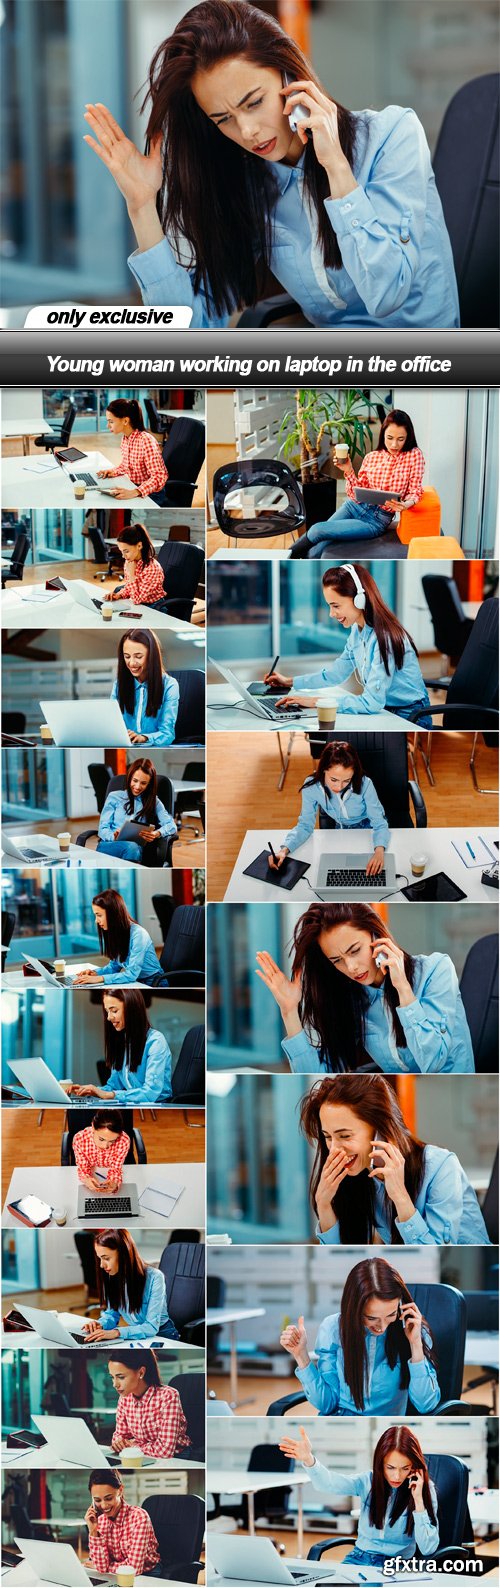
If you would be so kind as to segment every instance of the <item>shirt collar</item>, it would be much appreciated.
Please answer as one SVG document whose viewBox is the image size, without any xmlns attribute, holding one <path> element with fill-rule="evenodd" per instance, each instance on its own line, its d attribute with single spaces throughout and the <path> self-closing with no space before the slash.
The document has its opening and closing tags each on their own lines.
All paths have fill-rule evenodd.
<svg viewBox="0 0 500 1588">
<path fill-rule="evenodd" d="M 270 162 L 280 195 L 285 193 L 293 180 L 297 181 L 299 178 L 303 179 L 303 171 L 304 155 L 303 153 L 295 166 L 288 166 L 281 162 Z"/>
</svg>

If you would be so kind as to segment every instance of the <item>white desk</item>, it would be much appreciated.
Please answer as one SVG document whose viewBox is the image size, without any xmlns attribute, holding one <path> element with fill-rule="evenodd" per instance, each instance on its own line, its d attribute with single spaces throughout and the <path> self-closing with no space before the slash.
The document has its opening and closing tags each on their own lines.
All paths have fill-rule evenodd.
<svg viewBox="0 0 500 1588">
<path fill-rule="evenodd" d="M 53 1343 L 44 1338 L 36 1331 L 5 1331 L 2 1327 L 1 1334 L 1 1346 L 10 1350 L 43 1349 L 58 1349 Z M 175 1349 L 175 1353 L 192 1350 L 191 1346 L 180 1340 L 175 1340 L 159 1335 L 148 1340 L 148 1346 L 155 1348 Z M 80 1332 L 88 1318 L 55 1309 L 42 1309 L 58 1318 L 70 1331 L 77 1326 Z M 74 1344 L 76 1350 L 109 1350 L 109 1344 L 104 1341 L 91 1348 Z M 132 1349 L 141 1349 L 144 1344 L 142 1339 L 136 1342 L 131 1340 L 126 1344 Z"/>
<path fill-rule="evenodd" d="M 50 864 L 54 859 L 58 862 L 56 870 L 64 870 L 69 858 L 71 869 L 80 867 L 94 869 L 107 868 L 111 865 L 121 869 L 134 869 L 136 863 L 128 861 L 116 856 L 112 858 L 108 855 L 98 853 L 95 849 L 91 849 L 71 843 L 68 854 L 62 857 L 57 839 L 40 833 L 30 831 L 21 826 L 13 827 L 9 825 L 3 828 L 3 832 L 8 835 L 22 848 L 31 848 L 46 855 L 46 859 L 36 862 L 19 859 L 8 853 L 2 852 L 2 867 L 15 869 L 37 864 Z"/>
<path fill-rule="evenodd" d="M 328 731 L 319 729 L 316 709 L 302 713 L 299 717 L 285 711 L 279 718 L 271 720 L 254 712 L 227 682 L 219 684 L 209 684 L 207 688 L 207 726 L 213 731 L 288 731 L 309 732 Z M 348 737 L 355 729 L 376 732 L 411 731 L 414 726 L 406 719 L 384 710 L 376 714 L 358 717 L 347 713 L 336 713 L 335 732 L 341 732 Z"/>
<path fill-rule="evenodd" d="M 364 1588 L 375 1588 L 375 1585 L 385 1585 L 396 1582 L 410 1583 L 413 1579 L 414 1583 L 445 1584 L 458 1580 L 450 1574 L 440 1571 L 420 1571 L 412 1577 L 404 1571 L 389 1577 L 374 1567 L 359 1568 L 332 1562 L 324 1555 L 321 1562 L 307 1561 L 307 1569 L 313 1573 L 318 1566 L 318 1584 L 330 1585 L 334 1588 L 354 1584 L 362 1584 Z M 208 1567 L 207 1572 L 207 1583 L 210 1588 L 235 1588 L 235 1579 L 218 1575 Z M 285 1562 L 288 1568 L 305 1569 L 304 1559 L 285 1556 Z M 238 1579 L 237 1588 L 255 1588 L 255 1581 Z M 494 1573 L 485 1580 L 491 1582 L 491 1588 L 497 1588 L 498 1576 Z M 258 1588 L 274 1588 L 274 1585 L 260 1582 Z M 207 1554 L 209 1557 L 210 1528 L 207 1530 Z M 142 1579 L 136 1578 L 135 1588 L 141 1588 Z M 324 1569 L 327 1564 L 329 1569 L 327 1574 Z M 320 1577 L 319 1572 L 322 1565 L 323 1569 Z"/>
<path fill-rule="evenodd" d="M 466 1364 L 492 1368 L 498 1371 L 499 1363 L 499 1333 L 494 1333 L 467 1331 L 466 1338 L 464 1360 Z"/>
<path fill-rule="evenodd" d="M 135 1183 L 140 1198 L 141 1192 L 150 1186 L 158 1187 L 181 1184 L 184 1188 L 169 1217 L 164 1218 L 159 1214 L 144 1209 L 138 1217 L 113 1216 L 113 1224 L 133 1230 L 144 1228 L 205 1227 L 205 1163 L 175 1163 L 168 1164 L 126 1165 L 124 1175 L 124 1190 L 127 1183 Z M 64 1206 L 67 1211 L 67 1226 L 89 1229 L 101 1229 L 103 1216 L 82 1220 L 77 1217 L 78 1176 L 76 1167 L 48 1166 L 27 1167 L 23 1165 L 14 1168 L 3 1213 L 4 1227 L 21 1229 L 19 1222 L 7 1209 L 7 1205 L 30 1193 L 49 1203 L 53 1207 Z M 50 1228 L 57 1227 L 52 1220 Z"/>
<path fill-rule="evenodd" d="M 311 1482 L 309 1475 L 304 1469 L 287 1472 L 239 1470 L 211 1468 L 207 1470 L 207 1485 L 211 1491 L 217 1494 L 246 1494 L 248 1499 L 248 1531 L 251 1537 L 255 1534 L 254 1499 L 255 1494 L 262 1490 L 292 1487 L 297 1488 L 297 1557 L 302 1558 L 304 1550 L 303 1505 L 303 1487 Z"/>
<path fill-rule="evenodd" d="M 93 598 L 104 599 L 101 586 L 91 580 L 68 580 L 67 591 L 57 591 L 48 601 L 39 601 L 32 599 L 33 593 L 46 591 L 43 577 L 39 584 L 17 584 L 2 592 L 3 622 L 8 627 L 43 625 L 44 630 L 64 628 L 109 630 L 130 627 L 130 618 L 122 614 L 133 611 L 147 626 L 150 622 L 155 630 L 169 631 L 192 639 L 200 634 L 199 628 L 176 617 L 137 603 L 128 598 L 113 603 L 113 614 L 110 621 L 105 621 L 95 607 L 93 612 L 75 599 L 72 593 L 72 584 L 81 586 Z M 64 573 L 62 568 L 60 576 L 64 579 Z"/>
<path fill-rule="evenodd" d="M 40 1588 L 40 1579 L 26 1561 L 22 1560 L 19 1565 L 2 1573 L 1 1581 L 5 1588 L 33 1588 Z M 149 1576 L 136 1576 L 134 1580 L 134 1588 L 150 1588 L 153 1580 L 157 1588 L 175 1588 L 174 1580 L 153 1579 Z M 58 1588 L 57 1584 L 44 1579 L 43 1588 Z M 81 1527 L 86 1528 L 82 1519 Z M 93 1571 L 90 1564 L 88 1570 Z M 91 1581 L 89 1576 L 89 1588 Z"/>
<path fill-rule="evenodd" d="M 286 829 L 252 829 L 246 832 L 224 896 L 226 902 L 272 901 L 285 903 L 291 899 L 312 903 L 313 896 L 307 881 L 308 876 L 313 887 L 320 856 L 340 850 L 355 854 L 370 851 L 372 846 L 371 834 L 366 830 L 316 830 L 308 841 L 294 852 L 293 858 L 310 862 L 311 869 L 291 891 L 284 891 L 271 884 L 243 875 L 244 869 L 271 842 L 276 850 L 283 843 Z M 495 904 L 496 892 L 480 882 L 482 867 L 465 868 L 452 844 L 452 839 L 463 842 L 465 829 L 428 828 L 424 830 L 410 828 L 392 830 L 389 848 L 396 858 L 396 869 L 412 882 L 410 854 L 420 849 L 429 856 L 426 876 L 442 870 L 467 894 L 467 901 Z M 477 828 L 491 844 L 498 835 L 494 828 Z M 377 902 L 377 894 L 367 890 L 367 903 Z M 391 901 L 407 902 L 399 891 L 391 896 Z"/>
<path fill-rule="evenodd" d="M 85 1464 L 79 1463 L 77 1451 L 75 1457 L 71 1463 L 58 1457 L 48 1442 L 39 1449 L 32 1449 L 20 1454 L 3 1442 L 1 1447 L 2 1465 L 18 1469 L 57 1470 L 66 1470 L 70 1467 L 81 1471 Z M 204 1464 L 199 1462 L 188 1462 L 177 1457 L 159 1457 L 154 1460 L 154 1467 L 175 1471 L 204 1470 Z M 152 1471 L 151 1463 L 139 1469 L 127 1468 L 121 1461 L 112 1463 L 116 1467 L 123 1467 L 123 1471 Z M 102 1445 L 103 1456 L 108 1456 L 111 1452 L 111 1447 Z"/>
<path fill-rule="evenodd" d="M 44 420 L 43 413 L 34 413 L 30 415 L 28 411 L 22 418 L 16 419 L 2 418 L 1 427 L 1 440 L 21 439 L 23 446 L 23 455 L 29 455 L 30 438 L 45 434 L 54 435 L 53 427 Z M 39 448 L 39 457 L 45 456 L 44 449 Z"/>
<path fill-rule="evenodd" d="M 59 507 L 81 510 L 98 507 L 110 509 L 123 506 L 119 500 L 98 489 L 88 489 L 83 500 L 77 501 L 74 494 L 74 484 L 61 466 L 56 464 L 50 469 L 38 474 L 31 469 L 31 463 L 43 462 L 47 456 L 40 448 L 40 458 L 27 460 L 20 457 L 2 459 L 3 502 L 10 509 L 24 507 L 54 508 Z M 111 459 L 96 449 L 88 453 L 74 465 L 74 472 L 94 471 L 118 466 L 121 455 L 114 453 Z M 158 506 L 149 496 L 134 499 L 144 508 Z M 126 505 L 134 498 L 126 499 Z M 135 489 L 130 481 L 130 488 Z"/>
<path fill-rule="evenodd" d="M 236 1328 L 237 1323 L 266 1315 L 264 1308 L 240 1309 L 224 1308 L 208 1308 L 206 1316 L 207 1326 L 227 1326 L 229 1330 L 230 1346 L 230 1389 L 231 1399 L 230 1403 L 233 1410 L 237 1405 L 238 1370 L 237 1353 Z"/>
</svg>

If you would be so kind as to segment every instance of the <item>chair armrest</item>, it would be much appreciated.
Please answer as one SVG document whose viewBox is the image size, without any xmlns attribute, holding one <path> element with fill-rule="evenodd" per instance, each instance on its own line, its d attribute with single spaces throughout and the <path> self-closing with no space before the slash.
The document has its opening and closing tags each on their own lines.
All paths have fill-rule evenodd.
<svg viewBox="0 0 500 1588">
<path fill-rule="evenodd" d="M 176 479 L 169 474 L 168 479 L 165 483 L 168 485 L 188 487 L 193 490 L 196 488 L 196 481 L 193 481 L 185 479 Z"/>
<path fill-rule="evenodd" d="M 69 1132 L 64 1130 L 61 1140 L 61 1166 L 70 1166 Z"/>
<path fill-rule="evenodd" d="M 138 1163 L 147 1163 L 147 1155 L 142 1135 L 138 1127 L 133 1127 L 133 1137 L 137 1153 L 137 1159 Z"/>
<path fill-rule="evenodd" d="M 183 1326 L 183 1328 L 179 1330 L 181 1341 L 186 1344 L 198 1345 L 205 1349 L 206 1337 L 206 1321 L 203 1319 Z"/>
<path fill-rule="evenodd" d="M 205 1094 L 203 1093 L 194 1095 L 188 1092 L 182 1092 L 169 1099 L 169 1106 L 178 1106 L 194 1108 L 201 1108 L 205 1107 Z"/>
<path fill-rule="evenodd" d="M 282 293 L 262 300 L 254 306 L 243 310 L 237 323 L 240 329 L 249 327 L 264 328 L 270 325 L 273 321 L 282 317 L 289 313 L 300 312 L 300 306 L 288 293 Z"/>
<path fill-rule="evenodd" d="M 200 971 L 192 969 L 181 970 L 177 971 L 162 967 L 159 967 L 163 970 L 163 974 L 168 978 L 170 984 L 177 985 L 183 985 L 182 980 L 183 977 L 199 977 L 203 983 L 205 976 L 205 971 Z M 186 987 L 191 984 L 186 980 L 184 984 Z"/>
<path fill-rule="evenodd" d="M 157 841 L 158 847 L 157 853 L 159 862 L 161 866 L 170 866 L 172 862 L 172 849 L 174 844 L 179 841 L 178 833 L 174 833 L 166 837 L 162 837 Z"/>
<path fill-rule="evenodd" d="M 448 1560 L 460 1560 L 465 1561 L 470 1559 L 474 1559 L 474 1548 L 464 1545 L 451 1545 L 438 1548 L 431 1556 L 424 1558 L 438 1562 Z"/>
<path fill-rule="evenodd" d="M 79 833 L 76 838 L 76 845 L 84 848 L 89 837 L 98 836 L 98 829 L 90 829 Z"/>
<path fill-rule="evenodd" d="M 266 1414 L 268 1416 L 280 1416 L 285 1415 L 286 1411 L 301 1403 L 306 1402 L 308 1397 L 303 1390 L 300 1390 L 281 1397 L 271 1403 Z"/>
<path fill-rule="evenodd" d="M 474 716 L 474 722 L 469 724 L 470 728 L 480 729 L 490 723 L 498 728 L 500 720 L 500 713 L 498 709 L 486 707 L 477 703 L 468 702 L 450 704 L 444 701 L 441 705 L 423 707 L 412 719 L 417 726 L 419 718 L 424 716 L 440 714 L 444 711 L 455 716 L 467 714 Z M 486 724 L 482 721 L 486 718 Z"/>
<path fill-rule="evenodd" d="M 349 1544 L 352 1548 L 355 1534 L 350 1535 L 337 1535 L 321 1541 L 311 1546 L 307 1556 L 307 1560 L 320 1560 L 325 1551 L 338 1545 Z"/>
<path fill-rule="evenodd" d="M 424 683 L 428 689 L 430 687 L 435 689 L 448 690 L 452 681 L 452 677 L 433 677 L 431 678 L 424 678 Z"/>
<path fill-rule="evenodd" d="M 427 826 L 427 812 L 424 799 L 420 788 L 417 782 L 413 780 L 409 780 L 408 785 L 410 796 L 413 804 L 415 815 L 417 828 Z"/>
</svg>

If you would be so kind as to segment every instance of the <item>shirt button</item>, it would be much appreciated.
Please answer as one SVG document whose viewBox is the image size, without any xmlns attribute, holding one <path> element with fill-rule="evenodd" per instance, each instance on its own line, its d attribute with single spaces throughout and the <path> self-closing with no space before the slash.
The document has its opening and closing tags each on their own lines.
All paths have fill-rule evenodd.
<svg viewBox="0 0 500 1588">
<path fill-rule="evenodd" d="M 352 228 L 356 228 L 359 226 L 359 222 L 357 219 L 353 219 L 351 223 Z"/>
<path fill-rule="evenodd" d="M 342 206 L 341 207 L 341 212 L 343 213 L 350 212 L 352 208 L 352 203 L 348 202 Z"/>
</svg>

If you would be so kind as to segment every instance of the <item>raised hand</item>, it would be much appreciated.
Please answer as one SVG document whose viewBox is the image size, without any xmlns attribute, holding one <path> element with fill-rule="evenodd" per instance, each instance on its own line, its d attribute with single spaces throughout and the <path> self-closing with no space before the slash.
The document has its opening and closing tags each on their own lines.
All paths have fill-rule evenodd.
<svg viewBox="0 0 500 1588">
<path fill-rule="evenodd" d="M 294 1439 L 288 1436 L 281 1441 L 279 1447 L 284 1454 L 302 1463 L 307 1466 L 312 1466 L 315 1460 L 311 1444 L 307 1433 L 304 1427 L 299 1427 L 300 1439 Z"/>
<path fill-rule="evenodd" d="M 323 1233 L 338 1222 L 332 1206 L 332 1202 L 341 1183 L 347 1172 L 349 1158 L 344 1149 L 335 1147 L 331 1149 L 325 1162 L 316 1193 L 316 1205 L 320 1227 Z"/>
<path fill-rule="evenodd" d="M 151 146 L 149 153 L 142 155 L 132 141 L 127 137 L 106 106 L 100 102 L 86 105 L 84 118 L 92 131 L 84 136 L 84 140 L 97 155 L 113 177 L 130 210 L 135 212 L 148 204 L 155 203 L 157 194 L 162 184 L 161 134 L 157 136 Z"/>
<path fill-rule="evenodd" d="M 259 951 L 256 955 L 257 962 L 256 973 L 272 994 L 280 1010 L 285 1024 L 291 1020 L 295 1022 L 296 1034 L 300 1029 L 300 1022 L 298 1016 L 298 1012 L 301 996 L 301 981 L 300 976 L 296 976 L 292 979 L 286 976 L 267 951 Z"/>
<path fill-rule="evenodd" d="M 307 1367 L 310 1360 L 307 1342 L 307 1336 L 303 1316 L 300 1316 L 297 1325 L 288 1325 L 282 1333 L 280 1339 L 281 1346 L 293 1356 L 300 1368 Z"/>
</svg>

